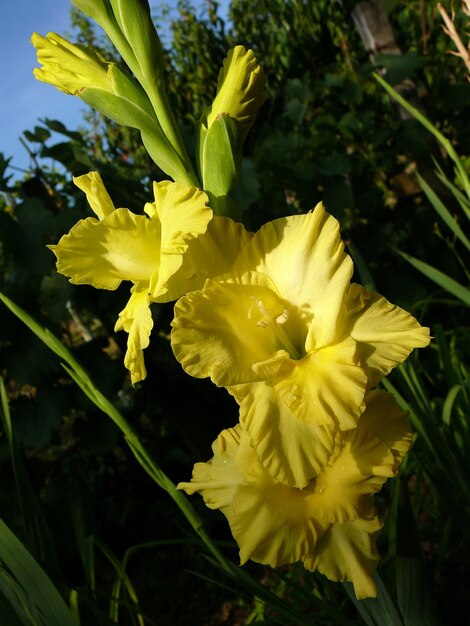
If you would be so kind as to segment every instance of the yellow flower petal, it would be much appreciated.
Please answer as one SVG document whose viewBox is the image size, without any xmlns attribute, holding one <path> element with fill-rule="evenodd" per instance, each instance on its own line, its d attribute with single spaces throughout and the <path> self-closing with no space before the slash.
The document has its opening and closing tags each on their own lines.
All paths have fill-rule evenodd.
<svg viewBox="0 0 470 626">
<path fill-rule="evenodd" d="M 373 387 L 396 366 L 404 361 L 414 348 L 426 347 L 430 340 L 428 328 L 421 327 L 414 317 L 399 307 L 388 302 L 385 298 L 374 292 L 368 292 L 360 285 L 352 284 L 347 299 L 347 312 L 344 322 L 344 330 L 354 338 L 357 343 L 357 356 L 362 366 L 367 372 L 369 379 L 369 386 Z"/>
<path fill-rule="evenodd" d="M 327 214 L 320 202 L 312 212 L 304 215 L 298 215 L 277 219 L 264 225 L 255 235 L 253 239 L 244 249 L 234 265 L 233 272 L 256 271 L 264 273 L 272 279 L 283 299 L 298 309 L 302 319 L 311 324 L 308 337 L 303 336 L 305 350 L 317 349 L 335 342 L 339 335 L 338 318 L 353 270 L 351 258 L 344 251 L 344 245 L 340 237 L 338 221 L 332 216 Z"/>
<path fill-rule="evenodd" d="M 395 457 L 395 470 L 397 470 L 411 444 L 412 439 L 412 435 L 407 413 L 401 409 L 392 395 L 380 390 L 374 390 L 366 393 L 366 401 L 367 409 L 361 417 L 358 426 L 362 429 L 372 433 L 387 445 Z"/>
<path fill-rule="evenodd" d="M 99 172 L 93 171 L 89 173 L 78 177 L 74 177 L 73 180 L 74 184 L 85 193 L 89 204 L 92 209 L 97 216 L 99 220 L 102 220 L 116 209 L 104 185 Z"/>
<path fill-rule="evenodd" d="M 76 95 L 83 89 L 89 87 L 97 87 L 107 90 L 111 89 L 107 71 L 108 66 L 95 51 L 78 44 L 72 44 L 58 34 L 50 32 L 45 38 L 34 32 L 31 39 L 33 45 L 36 49 L 38 61 L 43 67 L 34 69 L 34 75 L 38 80 L 49 83 L 63 91 Z"/>
<path fill-rule="evenodd" d="M 337 425 L 343 430 L 354 428 L 364 408 L 363 400 L 366 388 L 367 380 L 365 373 L 355 362 L 355 342 L 349 338 L 341 343 L 320 349 L 295 362 L 295 367 L 289 375 L 275 379 L 273 383 L 279 398 L 298 419 L 310 424 L 321 425 Z"/>
<path fill-rule="evenodd" d="M 207 506 L 212 509 L 220 509 L 228 518 L 231 514 L 233 499 L 236 488 L 243 482 L 244 478 L 237 465 L 236 461 L 240 440 L 240 428 L 225 429 L 213 444 L 212 449 L 214 454 L 213 458 L 206 463 L 197 463 L 194 467 L 191 482 L 180 482 L 176 488 L 183 490 L 190 495 L 196 492 L 201 493 Z"/>
<path fill-rule="evenodd" d="M 129 334 L 124 362 L 126 368 L 130 371 L 132 384 L 134 384 L 146 378 L 146 371 L 144 363 L 143 350 L 148 347 L 150 334 L 153 327 L 153 321 L 150 309 L 150 301 L 148 293 L 148 284 L 134 286 L 131 290 L 131 296 L 126 306 L 120 314 L 114 329 L 115 331 L 124 330 Z"/>
<path fill-rule="evenodd" d="M 160 259 L 160 251 L 159 247 L 160 237 L 158 221 L 134 214 L 126 209 L 116 209 L 101 221 L 91 218 L 79 221 L 68 234 L 62 237 L 57 245 L 49 246 L 57 257 L 57 270 L 70 278 L 70 282 L 77 284 L 89 284 L 97 288 L 108 289 L 116 289 L 122 280 L 129 280 L 134 282 L 149 281 L 154 273 L 158 272 Z"/>
<path fill-rule="evenodd" d="M 238 45 L 229 51 L 218 77 L 217 93 L 210 110 L 202 117 L 202 122 L 208 129 L 219 115 L 226 114 L 237 121 L 241 125 L 243 137 L 245 136 L 253 122 L 257 112 L 266 99 L 266 95 L 264 91 L 265 81 L 263 70 L 257 63 L 253 51 Z"/>
<path fill-rule="evenodd" d="M 273 388 L 264 383 L 257 383 L 248 386 L 240 407 L 240 423 L 247 432 L 261 462 L 272 478 L 291 487 L 303 488 L 307 486 L 312 478 L 317 475 L 328 462 L 334 447 L 334 436 L 332 428 L 307 424 L 297 419 L 283 403 L 278 402 Z"/>
<path fill-rule="evenodd" d="M 376 517 L 370 520 L 359 519 L 341 524 L 334 524 L 328 528 L 318 541 L 313 552 L 305 557 L 304 566 L 310 571 L 318 570 L 331 580 L 336 581 L 349 581 L 353 583 L 357 599 L 361 599 L 378 596 L 372 577 L 376 568 L 379 557 L 375 545 L 375 536 L 382 527 L 380 520 Z"/>
<path fill-rule="evenodd" d="M 298 561 L 313 548 L 317 537 L 317 532 L 313 518 L 308 517 L 308 510 L 303 492 L 278 483 L 258 482 L 240 485 L 235 493 L 233 503 L 233 514 L 229 520 L 233 535 L 240 547 L 240 558 L 242 565 L 249 559 L 274 567 Z"/>
<path fill-rule="evenodd" d="M 394 476 L 394 467 L 395 461 L 392 453 L 385 444 L 372 434 L 358 428 L 337 436 L 338 451 L 334 453 L 330 462 L 312 482 L 308 489 L 310 493 L 308 501 L 312 516 L 324 522 L 333 523 L 343 523 L 358 517 L 362 514 L 364 496 L 379 491 L 387 478 Z"/>
<path fill-rule="evenodd" d="M 200 289 L 204 286 L 206 279 L 225 274 L 231 270 L 235 260 L 243 248 L 252 238 L 253 234 L 247 231 L 243 225 L 230 218 L 216 215 L 210 220 L 206 232 L 190 241 L 186 252 L 183 258 L 183 263 L 181 268 L 175 276 L 175 282 L 180 282 L 184 284 L 186 293 Z M 169 298 L 175 301 L 180 296 Z"/>
<path fill-rule="evenodd" d="M 289 360 L 289 354 L 281 340 L 264 322 L 267 315 L 275 318 L 283 313 L 285 305 L 276 292 L 275 287 L 268 277 L 258 273 L 250 273 L 239 277 L 228 274 L 216 280 L 208 280 L 203 290 L 190 293 L 176 302 L 172 334 L 172 347 L 176 357 L 190 375 L 201 378 L 209 376 L 215 384 L 221 386 L 232 385 L 251 381 L 262 380 L 266 373 L 262 365 L 272 373 L 277 373 Z"/>
<path fill-rule="evenodd" d="M 153 222 L 161 224 L 161 241 L 159 249 L 161 253 L 160 264 L 157 280 L 150 285 L 153 300 L 162 302 L 177 298 L 187 292 L 186 284 L 176 275 L 183 262 L 183 255 L 186 251 L 191 240 L 205 232 L 208 224 L 212 217 L 212 211 L 207 205 L 208 200 L 207 195 L 196 188 L 177 182 L 164 181 L 159 183 L 154 183 L 154 190 L 155 202 L 146 204 L 144 210 Z"/>
</svg>

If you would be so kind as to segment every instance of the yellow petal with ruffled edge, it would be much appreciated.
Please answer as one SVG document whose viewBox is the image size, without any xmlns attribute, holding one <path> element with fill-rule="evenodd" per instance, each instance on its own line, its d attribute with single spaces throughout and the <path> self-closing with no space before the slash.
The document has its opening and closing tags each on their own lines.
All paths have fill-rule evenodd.
<svg viewBox="0 0 470 626">
<path fill-rule="evenodd" d="M 188 243 L 188 247 L 183 259 L 182 265 L 178 273 L 175 277 L 175 282 L 184 282 L 187 292 L 198 290 L 202 288 L 207 278 L 225 274 L 230 271 L 237 257 L 253 236 L 242 224 L 230 218 L 215 215 L 210 221 L 204 234 L 193 239 Z M 170 299 L 175 301 L 178 296 Z"/>
<path fill-rule="evenodd" d="M 275 567 L 280 565 L 297 561 L 312 549 L 317 538 L 317 530 L 314 520 L 308 516 L 308 509 L 305 492 L 299 489 L 294 489 L 275 481 L 267 474 L 250 442 L 248 435 L 242 431 L 236 458 L 237 465 L 244 476 L 244 480 L 235 490 L 231 515 L 228 519 L 233 535 L 240 547 L 240 558 L 242 564 L 249 559 Z"/>
<path fill-rule="evenodd" d="M 127 349 L 124 360 L 125 367 L 130 371 L 132 384 L 134 384 L 146 378 L 146 370 L 144 362 L 143 350 L 148 347 L 149 343 L 150 334 L 153 327 L 153 321 L 150 309 L 150 299 L 148 293 L 148 284 L 134 286 L 131 290 L 131 296 L 126 306 L 120 314 L 114 329 L 116 331 L 125 330 L 129 335 L 127 343 Z"/>
<path fill-rule="evenodd" d="M 388 477 L 394 476 L 395 459 L 388 447 L 373 434 L 358 428 L 337 436 L 338 450 L 334 452 L 333 456 L 330 462 L 312 482 L 306 491 L 310 493 L 308 501 L 311 515 L 324 522 L 333 523 L 341 523 L 358 518 L 363 510 L 363 501 L 365 495 L 378 492 Z"/>
<path fill-rule="evenodd" d="M 238 45 L 229 51 L 218 77 L 217 94 L 209 111 L 205 113 L 201 121 L 208 129 L 218 116 L 224 114 L 228 115 L 238 123 L 242 129 L 243 136 L 245 136 L 253 122 L 257 112 L 266 99 L 266 95 L 264 91 L 265 83 L 265 78 L 263 70 L 257 63 L 253 51 Z"/>
<path fill-rule="evenodd" d="M 134 214 L 126 209 L 116 209 L 101 221 L 94 218 L 89 218 L 80 221 L 71 229 L 69 233 L 61 238 L 58 244 L 49 246 L 57 258 L 57 271 L 70 278 L 70 282 L 76 284 L 88 284 L 101 289 L 116 289 L 123 280 L 129 280 L 134 282 L 149 281 L 154 273 L 158 274 L 160 259 L 160 226 L 158 221 Z"/>
<path fill-rule="evenodd" d="M 226 275 L 215 280 L 207 280 L 203 290 L 192 292 L 178 301 L 175 306 L 175 315 L 172 324 L 171 343 L 175 355 L 187 373 L 197 378 L 209 377 L 218 387 L 260 380 L 277 373 L 284 367 L 289 367 L 290 357 L 289 351 L 297 349 L 284 341 L 284 335 L 280 335 L 268 324 L 268 318 L 273 319 L 283 315 L 286 305 L 277 293 L 274 285 L 268 277 L 255 271 L 241 276 Z M 295 324 L 295 318 L 293 314 L 285 325 Z"/>
<path fill-rule="evenodd" d="M 335 581 L 349 581 L 353 583 L 357 600 L 377 596 L 376 586 L 372 580 L 379 558 L 375 545 L 375 538 L 382 525 L 379 519 L 376 517 L 370 520 L 360 519 L 330 526 L 318 541 L 313 552 L 304 558 L 304 566 L 311 571 L 318 570 L 329 579 Z"/>
<path fill-rule="evenodd" d="M 72 44 L 57 34 L 50 31 L 45 38 L 34 32 L 30 41 L 36 49 L 38 62 L 43 64 L 43 68 L 35 68 L 33 72 L 36 79 L 50 84 L 67 93 L 78 95 L 82 89 L 89 87 L 96 87 L 106 90 L 110 90 L 110 82 L 107 72 L 108 64 L 92 49 L 79 44 Z"/>
<path fill-rule="evenodd" d="M 89 173 L 78 177 L 73 177 L 74 184 L 85 193 L 88 202 L 91 208 L 97 216 L 99 220 L 102 220 L 116 209 L 106 189 L 99 173 L 95 171 Z"/>
<path fill-rule="evenodd" d="M 307 424 L 337 426 L 342 430 L 354 428 L 364 408 L 363 398 L 366 390 L 367 378 L 362 368 L 357 365 L 355 356 L 356 346 L 350 337 L 340 343 L 314 351 L 295 363 L 295 366 L 289 374 L 273 379 L 272 383 L 281 402 L 300 420 Z"/>
<path fill-rule="evenodd" d="M 429 329 L 421 326 L 414 317 L 399 307 L 391 303 L 375 292 L 368 292 L 360 285 L 352 284 L 346 302 L 347 310 L 343 325 L 344 331 L 351 335 L 357 343 L 357 356 L 361 364 L 367 372 L 369 379 L 369 386 L 373 387 L 396 366 L 404 361 L 414 348 L 425 347 L 430 343 Z"/>
<path fill-rule="evenodd" d="M 273 280 L 279 293 L 283 299 L 299 311 L 300 317 L 310 324 L 310 330 L 302 336 L 305 352 L 322 347 L 334 342 L 340 334 L 338 319 L 353 271 L 353 265 L 350 258 L 344 251 L 344 245 L 340 236 L 338 221 L 326 212 L 321 202 L 312 212 L 304 215 L 298 215 L 277 219 L 264 225 L 244 249 L 234 265 L 232 272 L 258 271 L 266 274 Z"/>
<path fill-rule="evenodd" d="M 240 440 L 240 427 L 223 430 L 212 445 L 213 458 L 206 463 L 196 463 L 194 467 L 191 482 L 182 482 L 177 485 L 177 489 L 183 490 L 190 495 L 199 492 L 202 496 L 206 505 L 212 509 L 219 509 L 229 518 L 231 514 L 234 495 L 236 488 L 244 481 L 244 476 L 236 465 L 236 461 Z"/>
<path fill-rule="evenodd" d="M 212 210 L 207 206 L 208 198 L 206 194 L 195 187 L 189 187 L 183 183 L 164 181 L 159 183 L 154 183 L 154 188 L 155 203 L 146 203 L 144 210 L 153 222 L 158 222 L 161 226 L 161 241 L 158 249 L 161 255 L 158 279 L 150 284 L 150 288 L 153 300 L 163 302 L 180 296 L 187 291 L 186 285 L 177 274 L 190 241 L 205 232 L 212 217 Z"/>
<path fill-rule="evenodd" d="M 363 414 L 359 423 L 360 428 L 372 433 L 385 443 L 389 447 L 395 458 L 395 470 L 397 470 L 405 455 L 408 451 L 412 441 L 412 434 L 407 412 L 401 409 L 392 395 L 384 391 L 378 390 L 373 390 L 366 394 L 367 411 Z"/>
<path fill-rule="evenodd" d="M 332 428 L 307 424 L 297 419 L 283 403 L 278 402 L 274 389 L 265 383 L 257 383 L 248 386 L 240 407 L 240 423 L 247 432 L 261 462 L 272 478 L 291 487 L 303 488 L 307 486 L 312 478 L 317 475 L 328 462 L 334 447 L 334 433 Z"/>
</svg>

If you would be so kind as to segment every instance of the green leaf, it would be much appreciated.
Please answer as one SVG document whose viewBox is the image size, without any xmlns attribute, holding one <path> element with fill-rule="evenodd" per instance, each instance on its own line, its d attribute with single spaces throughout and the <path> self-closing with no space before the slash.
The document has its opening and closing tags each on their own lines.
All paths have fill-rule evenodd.
<svg viewBox="0 0 470 626">
<path fill-rule="evenodd" d="M 0 521 L 0 560 L 3 566 L 18 585 L 18 590 L 27 600 L 28 604 L 40 617 L 40 622 L 37 622 L 37 626 L 77 626 L 77 623 L 70 612 L 66 604 L 46 574 L 22 544 L 1 519 Z M 23 608 L 12 606 L 21 618 Z"/>
<path fill-rule="evenodd" d="M 10 450 L 11 462 L 19 500 L 24 531 L 28 547 L 35 557 L 52 565 L 56 564 L 57 560 L 53 541 L 41 507 L 35 492 L 32 486 L 21 455 L 19 451 L 14 436 L 6 391 L 2 377 L 0 377 L 0 393 L 2 410 L 0 412 L 0 416 L 3 424 L 4 432 L 7 438 Z"/>
<path fill-rule="evenodd" d="M 396 249 L 395 249 L 398 254 L 419 271 L 431 280 L 462 301 L 468 306 L 470 306 L 470 289 L 462 285 L 442 272 L 424 262 Z"/>
<path fill-rule="evenodd" d="M 369 598 L 362 600 L 357 600 L 355 594 L 352 583 L 347 582 L 343 582 L 344 587 L 354 605 L 368 626 L 405 626 L 389 593 L 378 573 L 373 577 L 377 588 L 378 598 Z"/>
<path fill-rule="evenodd" d="M 458 239 L 465 245 L 468 250 L 470 250 L 470 242 L 463 232 L 455 218 L 451 214 L 437 195 L 424 179 L 417 173 L 417 177 L 421 187 L 435 210 Z"/>
<path fill-rule="evenodd" d="M 438 626 L 432 609 L 432 604 L 420 550 L 420 543 L 417 529 L 410 502 L 406 485 L 402 479 L 394 503 L 396 515 L 396 581 L 398 605 L 403 616 L 405 626 Z"/>
<path fill-rule="evenodd" d="M 449 139 L 444 136 L 421 112 L 410 104 L 390 85 L 378 74 L 374 74 L 375 79 L 387 92 L 394 99 L 404 108 L 436 138 L 456 165 L 456 170 L 457 176 L 469 200 L 470 200 L 470 180 L 467 174 L 465 167 Z"/>
</svg>

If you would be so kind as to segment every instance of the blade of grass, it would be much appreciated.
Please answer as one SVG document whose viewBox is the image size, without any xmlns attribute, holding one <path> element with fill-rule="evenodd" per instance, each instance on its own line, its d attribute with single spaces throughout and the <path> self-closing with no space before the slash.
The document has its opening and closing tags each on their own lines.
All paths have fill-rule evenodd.
<svg viewBox="0 0 470 626">
<path fill-rule="evenodd" d="M 77 623 L 70 612 L 65 602 L 46 574 L 27 550 L 2 520 L 0 520 L 0 559 L 27 596 L 30 602 L 35 606 L 42 617 L 44 626 L 77 626 Z"/>
<path fill-rule="evenodd" d="M 470 307 L 470 290 L 459 283 L 442 272 L 420 260 L 399 250 L 395 249 L 398 254 L 419 271 L 432 281 L 434 282 L 447 291 L 455 296 L 465 304 Z"/>
<path fill-rule="evenodd" d="M 33 488 L 14 437 L 7 395 L 2 376 L 0 379 L 0 393 L 1 405 L 0 416 L 9 445 L 11 462 L 19 501 L 23 527 L 26 540 L 26 545 L 34 557 L 53 566 L 57 566 L 57 558 L 49 527 L 46 521 L 39 501 Z"/>
<path fill-rule="evenodd" d="M 470 251 L 470 242 L 463 232 L 455 218 L 451 214 L 434 191 L 422 177 L 418 173 L 417 176 L 419 183 L 421 187 L 434 209 L 452 232 L 465 246 Z"/>
<path fill-rule="evenodd" d="M 347 582 L 343 582 L 344 588 L 361 616 L 368 626 L 405 626 L 398 611 L 389 594 L 387 589 L 377 572 L 374 576 L 374 581 L 377 587 L 378 598 L 369 598 L 362 600 L 357 600 L 355 594 L 352 583 Z"/>
<path fill-rule="evenodd" d="M 407 488 L 403 478 L 399 478 L 399 487 L 396 491 L 396 496 L 392 506 L 395 510 L 396 528 L 396 555 L 395 559 L 396 575 L 397 603 L 403 617 L 405 626 L 437 626 L 437 622 L 434 614 L 420 549 L 420 545 L 418 533 L 410 502 Z"/>
<path fill-rule="evenodd" d="M 116 584 L 113 584 L 113 589 L 109 612 L 110 617 L 115 623 L 119 623 L 120 591 L 123 584 L 127 592 L 131 601 L 131 606 L 127 607 L 133 624 L 135 623 L 134 617 L 136 617 L 139 626 L 145 626 L 136 591 L 130 579 L 118 559 L 105 544 L 96 538 L 95 544 L 112 565 L 115 571 L 120 584 L 116 588 Z"/>
<path fill-rule="evenodd" d="M 353 260 L 356 269 L 358 273 L 361 280 L 362 285 L 369 291 L 375 290 L 375 283 L 371 273 L 364 259 L 357 248 L 353 242 L 349 239 L 347 243 L 347 248 Z"/>
<path fill-rule="evenodd" d="M 465 168 L 460 158 L 452 145 L 451 141 L 444 136 L 422 113 L 410 104 L 390 85 L 379 75 L 375 73 L 373 75 L 375 79 L 387 92 L 393 98 L 430 132 L 439 142 L 443 147 L 449 156 L 455 163 L 458 176 L 468 198 L 470 199 L 470 181 Z"/>
</svg>

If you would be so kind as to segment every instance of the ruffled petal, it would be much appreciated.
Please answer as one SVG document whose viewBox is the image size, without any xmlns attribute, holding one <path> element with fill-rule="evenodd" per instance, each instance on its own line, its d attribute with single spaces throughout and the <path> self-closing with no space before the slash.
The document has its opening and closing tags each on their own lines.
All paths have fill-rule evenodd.
<svg viewBox="0 0 470 626">
<path fill-rule="evenodd" d="M 317 532 L 314 521 L 308 515 L 303 492 L 278 483 L 262 481 L 241 485 L 235 492 L 233 503 L 233 514 L 229 520 L 233 535 L 240 547 L 240 558 L 242 565 L 249 559 L 274 567 L 298 561 L 313 548 L 317 537 Z"/>
<path fill-rule="evenodd" d="M 186 251 L 190 241 L 205 232 L 208 224 L 212 217 L 212 210 L 207 206 L 208 198 L 206 194 L 195 187 L 191 187 L 179 182 L 164 181 L 159 183 L 154 182 L 154 190 L 155 202 L 146 204 L 144 210 L 154 222 L 159 223 L 161 231 L 160 251 L 161 255 L 158 279 L 152 282 L 150 286 L 153 300 L 158 301 L 169 301 L 177 298 L 186 293 L 186 285 L 180 283 L 175 277 L 183 262 L 183 255 Z"/>
<path fill-rule="evenodd" d="M 328 462 L 334 447 L 334 433 L 330 427 L 310 425 L 297 419 L 284 404 L 278 402 L 273 388 L 264 383 L 248 384 L 240 409 L 240 423 L 247 432 L 261 462 L 272 478 L 291 487 L 303 488 L 307 486 L 312 478 L 317 475 Z"/>
<path fill-rule="evenodd" d="M 57 271 L 71 278 L 70 282 L 77 284 L 88 284 L 101 289 L 116 289 L 123 280 L 130 280 L 134 282 L 149 281 L 154 273 L 158 273 L 160 256 L 159 251 L 159 233 L 158 224 L 143 216 L 136 215 L 125 209 L 116 209 L 101 221 L 91 218 L 79 221 L 68 234 L 62 237 L 57 245 L 50 246 L 57 258 Z"/>
<path fill-rule="evenodd" d="M 363 370 L 357 364 L 355 358 L 355 345 L 353 340 L 349 338 L 341 343 L 320 349 L 311 353 L 301 360 L 296 362 L 291 374 L 275 380 L 273 383 L 279 398 L 299 420 L 316 425 L 337 425 L 343 430 L 354 428 L 364 408 L 363 400 L 367 383 L 367 378 Z"/>
<path fill-rule="evenodd" d="M 205 504 L 212 509 L 219 509 L 230 519 L 235 490 L 244 481 L 244 476 L 237 466 L 236 461 L 240 440 L 240 427 L 224 430 L 213 444 L 212 449 L 214 454 L 213 458 L 206 463 L 197 463 L 194 467 L 191 482 L 181 482 L 176 487 L 183 490 L 190 495 L 196 492 L 200 493 L 204 499 Z"/>
<path fill-rule="evenodd" d="M 311 571 L 318 570 L 329 579 L 335 581 L 349 581 L 353 583 L 357 599 L 362 599 L 377 596 L 376 588 L 372 578 L 374 574 L 379 558 L 375 545 L 375 538 L 382 525 L 378 517 L 369 520 L 360 519 L 330 526 L 318 541 L 313 552 L 304 559 L 304 566 Z"/>
<path fill-rule="evenodd" d="M 388 477 L 394 476 L 394 469 L 395 461 L 393 455 L 387 446 L 372 434 L 358 428 L 337 436 L 338 451 L 334 453 L 330 462 L 312 482 L 308 489 L 311 515 L 324 522 L 333 523 L 341 523 L 358 518 L 363 510 L 363 496 L 378 492 Z"/>
<path fill-rule="evenodd" d="M 230 271 L 236 258 L 253 236 L 242 224 L 227 217 L 219 216 L 214 216 L 209 223 L 206 232 L 190 241 L 180 269 L 168 283 L 169 294 L 169 300 L 175 300 L 183 293 L 187 293 L 203 288 L 206 279 L 225 274 Z"/>
<path fill-rule="evenodd" d="M 132 384 L 134 384 L 146 378 L 146 370 L 144 362 L 143 350 L 148 347 L 150 334 L 153 327 L 153 321 L 150 306 L 150 299 L 148 293 L 148 284 L 134 286 L 131 290 L 131 296 L 126 306 L 120 314 L 114 329 L 115 331 L 124 330 L 129 334 L 127 345 L 127 349 L 124 360 L 125 367 L 130 371 Z"/>
<path fill-rule="evenodd" d="M 405 455 L 408 451 L 412 441 L 412 434 L 407 412 L 401 409 L 392 395 L 384 391 L 378 390 L 374 390 L 366 393 L 366 401 L 367 409 L 362 415 L 358 425 L 362 429 L 372 433 L 387 445 L 395 457 L 395 470 L 397 470 Z"/>
<path fill-rule="evenodd" d="M 429 328 L 421 327 L 414 317 L 399 307 L 388 302 L 385 298 L 374 292 L 368 292 L 361 285 L 351 284 L 346 304 L 347 312 L 342 326 L 345 332 L 353 337 L 357 343 L 357 356 L 362 366 L 368 374 L 370 387 L 374 386 L 396 366 L 404 361 L 414 348 L 425 347 L 430 343 Z"/>
<path fill-rule="evenodd" d="M 351 258 L 344 251 L 344 245 L 340 237 L 338 221 L 332 216 L 327 214 L 321 202 L 311 213 L 278 219 L 264 225 L 255 235 L 250 244 L 246 246 L 234 266 L 233 271 L 242 272 L 253 270 L 265 273 L 273 279 L 281 296 L 299 310 L 302 318 L 311 324 L 305 348 L 307 352 L 314 348 L 318 348 L 334 343 L 338 335 L 338 318 L 353 270 Z"/>
<path fill-rule="evenodd" d="M 99 173 L 95 171 L 89 173 L 78 177 L 74 177 L 73 180 L 74 184 L 85 193 L 88 202 L 91 208 L 97 216 L 99 220 L 103 220 L 107 216 L 112 213 L 115 209 L 114 205 L 106 189 Z"/>
<path fill-rule="evenodd" d="M 198 378 L 210 377 L 213 382 L 219 386 L 232 385 L 264 379 L 267 370 L 271 376 L 279 372 L 291 359 L 278 335 L 265 322 L 266 317 L 275 318 L 282 314 L 286 304 L 280 299 L 272 282 L 263 274 L 252 272 L 239 277 L 230 275 L 207 281 L 203 290 L 190 293 L 176 302 L 171 341 L 174 354 L 187 373 Z"/>
</svg>

